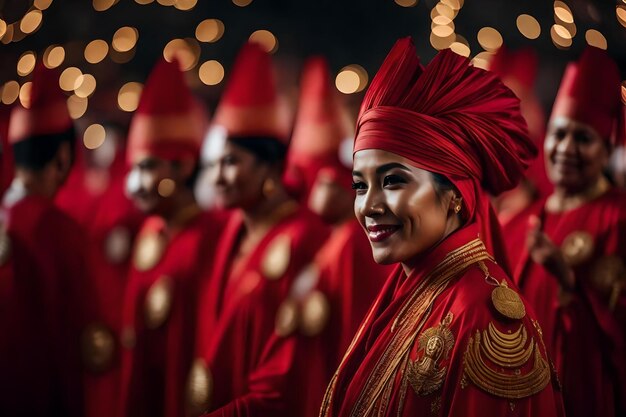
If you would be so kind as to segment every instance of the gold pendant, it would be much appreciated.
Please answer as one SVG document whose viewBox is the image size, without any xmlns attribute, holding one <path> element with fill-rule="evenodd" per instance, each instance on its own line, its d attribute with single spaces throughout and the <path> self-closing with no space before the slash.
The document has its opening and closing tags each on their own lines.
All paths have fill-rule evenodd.
<svg viewBox="0 0 626 417">
<path fill-rule="evenodd" d="M 120 264 L 128 258 L 131 247 L 131 234 L 124 226 L 118 226 L 111 230 L 111 231 L 108 235 L 105 242 L 105 253 L 109 262 L 113 264 Z"/>
<path fill-rule="evenodd" d="M 299 318 L 298 303 L 293 299 L 289 298 L 283 302 L 278 309 L 275 324 L 275 330 L 278 335 L 284 337 L 288 336 L 295 331 L 298 325 Z"/>
<path fill-rule="evenodd" d="M 198 416 L 209 411 L 210 404 L 214 385 L 213 378 L 210 370 L 203 359 L 194 359 L 187 383 L 187 407 L 190 416 Z"/>
<path fill-rule="evenodd" d="M 171 308 L 172 301 L 173 283 L 170 278 L 166 276 L 162 276 L 154 283 L 151 286 L 146 294 L 144 315 L 145 317 L 146 327 L 150 329 L 155 329 L 159 327 L 165 322 L 169 315 Z"/>
<path fill-rule="evenodd" d="M 522 319 L 526 314 L 525 307 L 518 293 L 508 287 L 507 283 L 503 280 L 492 292 L 491 297 L 493 303 L 496 310 L 504 316 L 511 319 Z"/>
<path fill-rule="evenodd" d="M 134 255 L 134 265 L 136 269 L 143 272 L 154 268 L 158 263 L 162 256 L 166 246 L 165 238 L 156 233 L 153 233 L 142 236 L 137 244 Z"/>
<path fill-rule="evenodd" d="M 101 324 L 96 323 L 92 323 L 83 330 L 81 337 L 81 344 L 83 361 L 89 370 L 96 372 L 102 372 L 108 370 L 112 363 L 115 350 L 115 340 L 113 335 L 109 328 Z"/>
<path fill-rule="evenodd" d="M 287 235 L 280 235 L 272 240 L 265 252 L 261 267 L 264 276 L 271 280 L 275 280 L 281 278 L 288 268 L 290 260 L 291 244 L 291 238 Z"/>
<path fill-rule="evenodd" d="M 306 297 L 302 304 L 301 330 L 304 335 L 309 336 L 315 336 L 322 332 L 328 321 L 330 314 L 330 305 L 326 296 L 320 290 L 314 290 Z"/>
<path fill-rule="evenodd" d="M 592 235 L 584 231 L 574 231 L 567 236 L 563 241 L 561 248 L 564 257 L 567 264 L 571 266 L 575 266 L 580 264 L 587 260 L 592 255 L 594 248 L 594 241 Z"/>
</svg>

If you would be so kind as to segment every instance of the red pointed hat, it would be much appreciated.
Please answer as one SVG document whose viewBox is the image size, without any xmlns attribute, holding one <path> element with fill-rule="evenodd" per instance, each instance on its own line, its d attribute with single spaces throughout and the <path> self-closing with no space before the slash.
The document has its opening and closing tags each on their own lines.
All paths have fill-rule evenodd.
<svg viewBox="0 0 626 417">
<path fill-rule="evenodd" d="M 268 53 L 257 43 L 248 42 L 241 49 L 236 59 L 228 82 L 223 93 L 215 114 L 213 124 L 224 128 L 229 136 L 265 136 L 273 137 L 288 144 L 288 125 L 284 110 L 279 103 L 271 59 Z"/>
<path fill-rule="evenodd" d="M 624 105 L 621 100 L 620 94 L 620 74 L 617 66 L 606 51 L 589 45 L 583 53 L 578 62 L 568 64 L 557 94 L 550 119 L 557 117 L 567 117 L 589 125 L 595 129 L 601 136 L 615 144 L 623 144 L 626 134 L 619 126 L 623 126 L 621 119 Z"/>
<path fill-rule="evenodd" d="M 67 107 L 66 98 L 59 85 L 59 74 L 57 70 L 47 68 L 39 61 L 34 70 L 30 94 L 29 107 L 25 108 L 19 104 L 14 107 L 9 125 L 8 140 L 11 145 L 34 136 L 60 133 L 68 130 L 73 125 Z"/>
<path fill-rule="evenodd" d="M 130 124 L 128 139 L 127 159 L 131 164 L 148 155 L 170 160 L 185 159 L 197 159 L 203 135 L 203 120 L 198 106 L 195 102 L 190 90 L 185 81 L 176 58 L 171 63 L 161 59 L 153 69 L 143 89 L 138 107 Z"/>
</svg>

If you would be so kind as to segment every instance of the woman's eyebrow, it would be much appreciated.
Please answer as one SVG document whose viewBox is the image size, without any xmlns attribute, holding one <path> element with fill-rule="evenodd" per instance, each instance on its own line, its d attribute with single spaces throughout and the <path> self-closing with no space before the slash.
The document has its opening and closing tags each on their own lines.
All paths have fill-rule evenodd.
<svg viewBox="0 0 626 417">
<path fill-rule="evenodd" d="M 376 172 L 377 174 L 381 174 L 392 169 L 396 168 L 404 170 L 410 172 L 410 169 L 404 165 L 400 164 L 401 163 L 391 162 L 393 163 L 388 163 L 380 166 L 376 168 Z"/>
</svg>

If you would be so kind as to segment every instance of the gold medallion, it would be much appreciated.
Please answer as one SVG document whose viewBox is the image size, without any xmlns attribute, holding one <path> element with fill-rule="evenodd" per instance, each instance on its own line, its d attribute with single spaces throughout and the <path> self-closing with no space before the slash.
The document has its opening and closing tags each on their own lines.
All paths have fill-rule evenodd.
<svg viewBox="0 0 626 417">
<path fill-rule="evenodd" d="M 261 267 L 263 273 L 266 278 L 273 280 L 281 278 L 288 268 L 290 260 L 291 246 L 291 241 L 289 235 L 281 235 L 274 238 L 272 242 L 268 246 L 265 252 Z"/>
<path fill-rule="evenodd" d="M 166 320 L 168 318 L 171 307 L 172 301 L 173 283 L 170 278 L 166 276 L 162 276 L 154 283 L 151 286 L 147 292 L 145 300 L 144 312 L 146 327 L 150 329 L 155 329 L 161 326 Z"/>
<path fill-rule="evenodd" d="M 4 265 L 9 259 L 11 254 L 11 241 L 9 236 L 3 227 L 0 231 L 0 266 Z"/>
<path fill-rule="evenodd" d="M 109 328 L 99 323 L 92 323 L 85 328 L 81 336 L 81 344 L 83 361 L 87 368 L 94 372 L 102 372 L 108 370 L 112 364 L 115 350 L 115 340 L 113 335 Z"/>
<path fill-rule="evenodd" d="M 275 330 L 278 335 L 284 337 L 288 336 L 294 332 L 298 325 L 299 317 L 298 305 L 295 299 L 289 298 L 283 302 L 278 309 L 275 324 Z"/>
<path fill-rule="evenodd" d="M 491 297 L 494 306 L 499 313 L 508 318 L 513 319 L 522 319 L 526 314 L 525 307 L 518 293 L 508 287 L 507 283 L 503 280 L 492 292 Z"/>
<path fill-rule="evenodd" d="M 450 311 L 438 326 L 432 327 L 424 331 L 418 338 L 419 348 L 418 352 L 423 352 L 422 357 L 415 361 L 408 360 L 407 378 L 412 387 L 417 395 L 428 395 L 438 390 L 442 386 L 445 378 L 447 367 L 441 367 L 441 362 L 447 360 L 449 354 L 455 343 L 455 339 L 449 327 L 454 315 Z"/>
<path fill-rule="evenodd" d="M 156 233 L 152 233 L 140 237 L 135 250 L 133 262 L 136 269 L 140 271 L 146 271 L 156 267 L 162 256 L 166 245 L 165 238 Z"/>
<path fill-rule="evenodd" d="M 188 413 L 192 416 L 198 416 L 209 411 L 210 404 L 214 385 L 212 374 L 203 359 L 198 358 L 194 360 L 188 379 L 186 392 Z"/>
<path fill-rule="evenodd" d="M 301 332 L 307 336 L 315 336 L 322 332 L 328 321 L 330 314 L 330 305 L 326 296 L 320 290 L 314 290 L 306 297 L 302 303 Z"/>
<path fill-rule="evenodd" d="M 120 264 L 128 258 L 131 247 L 131 235 L 128 229 L 121 226 L 117 226 L 111 230 L 106 239 L 104 248 L 107 259 L 113 264 Z"/>
<path fill-rule="evenodd" d="M 615 285 L 623 281 L 626 277 L 624 262 L 617 256 L 613 255 L 603 257 L 595 263 L 591 277 L 591 283 L 596 290 L 601 294 L 606 295 L 610 294 Z"/>
<path fill-rule="evenodd" d="M 594 241 L 592 235 L 584 231 L 574 231 L 565 238 L 561 246 L 562 253 L 568 265 L 575 266 L 580 264 L 588 259 L 592 255 L 594 248 Z"/>
</svg>

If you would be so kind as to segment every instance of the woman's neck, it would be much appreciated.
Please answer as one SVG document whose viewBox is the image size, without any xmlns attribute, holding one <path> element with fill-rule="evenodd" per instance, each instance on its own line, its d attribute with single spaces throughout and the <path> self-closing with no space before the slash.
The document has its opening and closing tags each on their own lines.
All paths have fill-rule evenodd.
<svg viewBox="0 0 626 417">
<path fill-rule="evenodd" d="M 553 194 L 549 196 L 546 202 L 546 210 L 549 212 L 556 213 L 571 210 L 581 206 L 588 202 L 593 200 L 604 194 L 610 188 L 610 184 L 606 178 L 600 175 L 597 180 L 581 190 L 571 190 L 564 187 L 556 186 Z"/>
<path fill-rule="evenodd" d="M 172 196 L 170 208 L 161 215 L 165 222 L 168 230 L 176 230 L 185 226 L 189 221 L 197 216 L 201 211 L 194 198 L 190 190 L 184 189 Z"/>
<path fill-rule="evenodd" d="M 288 195 L 284 189 L 280 188 L 274 192 L 270 198 L 266 198 L 249 208 L 243 210 L 243 219 L 246 230 L 248 234 L 252 234 L 260 230 L 264 230 L 269 228 L 278 221 L 285 215 L 282 211 L 296 204 Z"/>
</svg>

